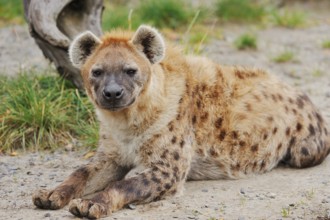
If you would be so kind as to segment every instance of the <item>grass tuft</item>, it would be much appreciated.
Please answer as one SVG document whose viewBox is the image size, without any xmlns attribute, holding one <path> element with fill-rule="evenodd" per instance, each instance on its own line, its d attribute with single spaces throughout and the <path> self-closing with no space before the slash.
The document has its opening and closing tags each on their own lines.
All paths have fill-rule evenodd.
<svg viewBox="0 0 330 220">
<path fill-rule="evenodd" d="M 257 40 L 256 36 L 255 36 L 251 34 L 244 34 L 240 36 L 235 40 L 234 45 L 235 45 L 237 49 L 241 50 L 250 49 L 256 49 L 257 47 Z"/>
<path fill-rule="evenodd" d="M 187 25 L 194 16 L 193 9 L 186 4 L 182 1 L 172 0 L 141 0 L 139 6 L 136 10 L 140 15 L 142 21 L 146 23 L 150 24 L 159 28 L 163 28 L 165 27 L 175 29 L 181 26 Z"/>
<path fill-rule="evenodd" d="M 96 144 L 97 138 L 95 135 L 97 127 L 91 105 L 86 97 L 78 92 L 71 84 L 66 81 L 54 76 L 48 75 L 37 76 L 30 73 L 26 73 L 14 78 L 0 77 L 0 84 L 3 85 L 0 89 L 0 98 L 2 102 L 0 106 L 0 151 L 12 151 L 17 149 L 30 150 L 54 149 L 59 146 L 63 146 L 69 142 L 73 136 L 81 140 L 83 145 L 87 146 Z"/>
<path fill-rule="evenodd" d="M 24 23 L 24 19 L 23 6 L 22 0 L 9 0 L 11 1 L 5 0 L 0 0 L 0 26 L 18 24 L 22 24 Z"/>
<path fill-rule="evenodd" d="M 330 49 L 330 40 L 325 40 L 324 42 L 323 40 L 322 47 L 322 48 L 326 49 Z"/>
<path fill-rule="evenodd" d="M 284 51 L 284 52 L 280 54 L 274 58 L 273 57 L 273 61 L 279 63 L 283 63 L 291 61 L 294 59 L 294 53 L 291 51 Z"/>
<path fill-rule="evenodd" d="M 265 7 L 257 2 L 249 0 L 218 0 L 216 4 L 216 13 L 219 18 L 223 21 L 240 22 L 256 22 L 262 20 L 265 15 L 266 15 L 266 11 Z"/>
<path fill-rule="evenodd" d="M 290 28 L 296 28 L 303 27 L 306 22 L 306 16 L 303 12 L 288 10 L 284 10 L 280 11 L 274 11 L 271 18 L 274 24 L 278 26 Z"/>
</svg>

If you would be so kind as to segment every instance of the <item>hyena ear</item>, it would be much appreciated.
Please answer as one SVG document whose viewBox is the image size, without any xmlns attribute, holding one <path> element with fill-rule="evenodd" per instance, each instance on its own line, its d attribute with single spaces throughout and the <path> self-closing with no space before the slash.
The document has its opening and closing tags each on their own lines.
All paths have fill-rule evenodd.
<svg viewBox="0 0 330 220">
<path fill-rule="evenodd" d="M 141 25 L 138 29 L 134 35 L 132 39 L 132 43 L 142 52 L 143 52 L 152 64 L 158 63 L 159 62 L 164 58 L 165 52 L 165 45 L 164 41 L 162 37 L 157 30 L 149 26 L 143 25 Z"/>
<path fill-rule="evenodd" d="M 91 32 L 90 31 L 86 31 L 76 37 L 71 44 L 69 48 L 69 57 L 72 63 L 75 67 L 80 68 L 85 62 L 87 58 L 93 51 L 101 42 L 101 40 Z"/>
</svg>

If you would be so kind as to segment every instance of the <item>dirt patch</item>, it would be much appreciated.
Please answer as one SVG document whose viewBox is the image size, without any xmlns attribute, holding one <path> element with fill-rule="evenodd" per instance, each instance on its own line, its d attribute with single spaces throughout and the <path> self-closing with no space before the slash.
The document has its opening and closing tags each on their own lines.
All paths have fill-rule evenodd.
<svg viewBox="0 0 330 220">
<path fill-rule="evenodd" d="M 266 174 L 239 180 L 228 180 L 188 182 L 183 196 L 139 206 L 134 210 L 125 209 L 115 213 L 108 219 L 246 219 L 330 219 L 330 156 L 325 162 L 318 166 L 302 170 L 283 168 L 278 168 Z M 254 31 L 258 37 L 258 49 L 254 51 L 237 51 L 233 45 L 234 39 L 242 33 L 248 31 L 251 27 L 229 26 L 223 28 L 224 40 L 214 40 L 204 49 L 204 54 L 219 63 L 223 64 L 252 66 L 268 70 L 286 82 L 308 93 L 313 101 L 321 110 L 327 121 L 330 122 L 330 50 L 323 49 L 321 45 L 324 40 L 329 39 L 330 33 L 330 15 L 316 16 L 317 20 L 314 25 L 307 28 L 296 30 L 281 28 L 268 28 Z M 53 154 L 43 153 L 29 153 L 14 157 L 0 156 L 0 219 L 76 219 L 67 211 L 67 207 L 62 210 L 54 211 L 36 209 L 32 204 L 31 199 L 32 192 L 40 188 L 51 188 L 57 185 L 79 165 L 87 162 L 83 157 L 84 152 L 57 152 Z M 0 67 L 6 75 L 17 72 L 22 66 L 28 68 L 33 67 L 42 68 L 47 67 L 47 63 L 33 41 L 28 35 L 26 27 L 13 27 L 0 30 L 0 36 L 2 40 L 0 44 Z M 292 50 L 295 56 L 293 61 L 282 64 L 276 63 L 271 59 L 285 50 Z"/>
</svg>

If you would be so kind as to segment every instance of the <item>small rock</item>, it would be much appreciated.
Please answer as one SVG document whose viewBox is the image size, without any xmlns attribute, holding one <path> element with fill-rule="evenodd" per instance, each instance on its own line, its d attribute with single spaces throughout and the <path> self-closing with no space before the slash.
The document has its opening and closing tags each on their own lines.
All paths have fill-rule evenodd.
<svg viewBox="0 0 330 220">
<path fill-rule="evenodd" d="M 204 192 L 208 192 L 208 189 L 203 189 L 200 191 Z"/>
<path fill-rule="evenodd" d="M 241 194 L 245 194 L 245 189 L 243 188 L 241 188 L 240 191 Z"/>
<path fill-rule="evenodd" d="M 267 196 L 272 199 L 275 199 L 276 198 L 276 194 L 274 193 L 269 193 Z"/>
<path fill-rule="evenodd" d="M 292 203 L 288 205 L 291 207 L 294 207 L 295 205 L 296 204 Z"/>
<path fill-rule="evenodd" d="M 52 215 L 49 213 L 47 213 L 43 216 L 46 217 L 50 217 Z"/>
<path fill-rule="evenodd" d="M 237 218 L 239 219 L 237 220 L 245 220 L 245 217 L 241 216 Z"/>
<path fill-rule="evenodd" d="M 135 210 L 136 209 L 136 205 L 132 204 L 128 204 L 128 208 L 132 210 Z"/>
<path fill-rule="evenodd" d="M 322 199 L 322 203 L 329 203 L 329 201 L 325 199 Z"/>
<path fill-rule="evenodd" d="M 68 144 L 64 147 L 65 151 L 70 151 L 68 152 L 73 151 L 74 147 L 73 148 L 73 144 L 69 143 L 71 144 Z"/>
</svg>

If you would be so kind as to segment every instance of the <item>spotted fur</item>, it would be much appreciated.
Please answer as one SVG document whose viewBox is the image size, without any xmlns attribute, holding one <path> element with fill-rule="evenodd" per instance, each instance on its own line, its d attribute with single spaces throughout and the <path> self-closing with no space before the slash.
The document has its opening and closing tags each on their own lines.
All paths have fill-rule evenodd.
<svg viewBox="0 0 330 220">
<path fill-rule="evenodd" d="M 44 190 L 36 193 L 33 198 L 34 205 L 48 210 L 61 208 L 70 202 L 69 211 L 79 217 L 97 218 L 106 216 L 128 204 L 150 202 L 181 192 L 185 181 L 192 180 L 221 179 L 225 178 L 234 179 L 269 171 L 281 163 L 298 168 L 309 167 L 321 163 L 330 151 L 330 140 L 324 119 L 306 95 L 279 81 L 262 70 L 220 66 L 205 58 L 184 55 L 175 47 L 165 45 L 161 36 L 155 29 L 143 25 L 134 35 L 121 32 L 113 32 L 100 39 L 90 38 L 88 34 L 83 34 L 73 43 L 70 55 L 78 67 L 83 62 L 81 70 L 87 93 L 94 105 L 100 122 L 100 144 L 97 154 L 91 162 L 77 170 L 55 189 L 50 191 Z M 99 91 L 113 84 L 121 86 L 125 94 L 120 100 L 109 103 L 104 101 Z M 126 67 L 135 68 L 134 75 L 126 76 Z M 103 76 L 93 73 L 96 67 L 102 72 Z M 90 199 L 82 198 L 87 195 Z"/>
</svg>

